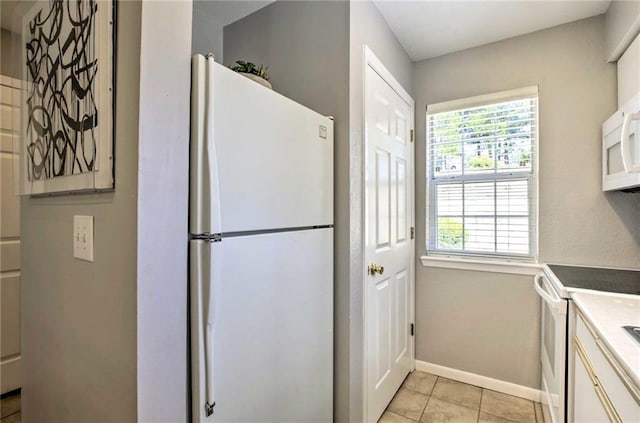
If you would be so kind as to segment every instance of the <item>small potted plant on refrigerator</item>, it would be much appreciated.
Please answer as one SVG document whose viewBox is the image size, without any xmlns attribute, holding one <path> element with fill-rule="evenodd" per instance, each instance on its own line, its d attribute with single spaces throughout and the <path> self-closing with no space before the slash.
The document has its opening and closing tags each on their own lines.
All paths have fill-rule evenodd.
<svg viewBox="0 0 640 423">
<path fill-rule="evenodd" d="M 251 62 L 246 62 L 241 60 L 237 60 L 235 65 L 230 67 L 230 69 L 241 74 L 246 77 L 270 89 L 272 89 L 267 71 L 268 67 L 261 64 L 258 66 Z"/>
</svg>

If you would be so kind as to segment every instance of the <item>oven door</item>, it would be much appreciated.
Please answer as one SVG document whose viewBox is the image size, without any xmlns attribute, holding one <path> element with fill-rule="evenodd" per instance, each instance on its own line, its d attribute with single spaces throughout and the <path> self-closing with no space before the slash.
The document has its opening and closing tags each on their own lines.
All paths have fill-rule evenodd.
<svg viewBox="0 0 640 423">
<path fill-rule="evenodd" d="M 534 278 L 534 287 L 541 299 L 541 345 L 542 389 L 543 393 L 542 404 L 546 422 L 565 423 L 565 397 L 566 393 L 565 386 L 566 351 L 567 333 L 567 310 L 568 302 L 558 295 L 544 274 L 540 273 Z"/>
</svg>

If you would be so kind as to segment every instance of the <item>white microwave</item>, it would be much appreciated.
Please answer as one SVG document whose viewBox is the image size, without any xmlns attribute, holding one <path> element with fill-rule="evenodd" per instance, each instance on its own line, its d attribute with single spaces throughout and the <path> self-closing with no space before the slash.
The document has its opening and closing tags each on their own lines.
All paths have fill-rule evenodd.
<svg viewBox="0 0 640 423">
<path fill-rule="evenodd" d="M 602 125 L 603 141 L 602 159 L 603 191 L 640 191 L 640 92 L 626 103 Z"/>
</svg>

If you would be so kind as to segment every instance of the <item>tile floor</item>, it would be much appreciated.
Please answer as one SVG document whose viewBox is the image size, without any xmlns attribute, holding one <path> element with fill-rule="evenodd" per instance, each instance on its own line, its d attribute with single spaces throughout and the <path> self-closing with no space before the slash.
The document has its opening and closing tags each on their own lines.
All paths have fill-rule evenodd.
<svg viewBox="0 0 640 423">
<path fill-rule="evenodd" d="M 0 399 L 0 423 L 21 423 L 21 396 L 19 390 L 17 393 L 5 396 Z"/>
<path fill-rule="evenodd" d="M 423 372 L 415 371 L 409 374 L 380 419 L 378 423 L 410 423 L 415 422 L 432 423 L 544 423 L 540 405 L 531 401 L 459 382 Z"/>
<path fill-rule="evenodd" d="M 415 371 L 408 376 L 380 419 L 378 423 L 411 423 L 416 422 L 431 423 L 544 423 L 539 403 L 534 402 L 429 374 L 423 372 Z M 19 392 L 0 399 L 1 423 L 21 423 L 21 397 Z"/>
</svg>

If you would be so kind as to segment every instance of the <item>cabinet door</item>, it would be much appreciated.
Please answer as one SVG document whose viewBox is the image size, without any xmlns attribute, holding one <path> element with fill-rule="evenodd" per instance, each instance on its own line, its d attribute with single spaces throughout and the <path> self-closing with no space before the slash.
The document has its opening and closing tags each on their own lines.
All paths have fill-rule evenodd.
<svg viewBox="0 0 640 423">
<path fill-rule="evenodd" d="M 640 34 L 636 38 L 620 58 L 617 64 L 618 102 L 618 108 L 620 108 L 636 94 L 640 91 Z"/>
<path fill-rule="evenodd" d="M 579 423 L 601 423 L 610 421 L 608 416 L 596 392 L 597 387 L 593 383 L 580 354 L 576 351 L 574 356 L 575 362 L 574 395 L 574 422 Z"/>
</svg>

